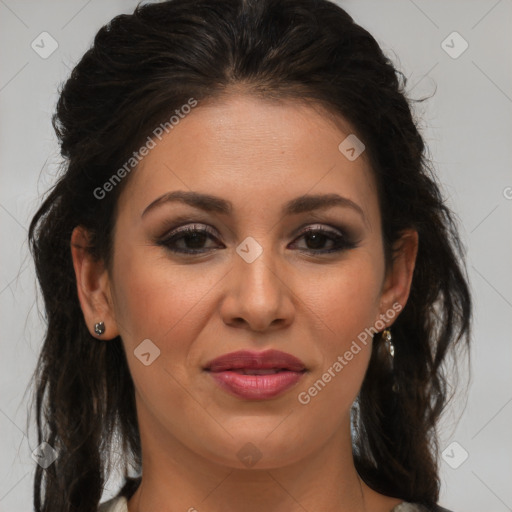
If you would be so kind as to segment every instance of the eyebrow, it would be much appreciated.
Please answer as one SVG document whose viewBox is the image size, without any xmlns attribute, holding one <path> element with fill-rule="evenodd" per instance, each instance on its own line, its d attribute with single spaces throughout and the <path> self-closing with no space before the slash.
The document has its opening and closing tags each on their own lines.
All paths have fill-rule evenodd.
<svg viewBox="0 0 512 512">
<path fill-rule="evenodd" d="M 233 206 L 231 202 L 216 196 L 190 191 L 173 191 L 165 194 L 152 201 L 144 210 L 141 215 L 142 217 L 155 208 L 165 203 L 178 202 L 206 211 L 227 215 L 232 212 Z M 313 195 L 306 195 L 300 196 L 284 204 L 281 211 L 281 216 L 288 216 L 336 206 L 347 207 L 355 211 L 366 221 L 366 217 L 364 212 L 358 204 L 347 198 L 334 193 L 329 194 Z"/>
</svg>

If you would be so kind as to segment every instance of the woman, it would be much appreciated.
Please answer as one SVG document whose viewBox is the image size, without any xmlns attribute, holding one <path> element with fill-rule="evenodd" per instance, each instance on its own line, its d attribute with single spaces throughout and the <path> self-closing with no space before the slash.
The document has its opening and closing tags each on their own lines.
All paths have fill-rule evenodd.
<svg viewBox="0 0 512 512">
<path fill-rule="evenodd" d="M 35 511 L 98 511 L 105 484 L 119 459 L 126 483 L 116 497 L 100 505 L 100 511 L 127 512 L 197 510 L 384 512 L 440 511 L 436 424 L 447 402 L 445 357 L 459 344 L 470 345 L 471 303 L 458 232 L 425 157 L 425 148 L 404 93 L 405 80 L 384 55 L 373 37 L 334 4 L 324 0 L 174 0 L 137 7 L 133 15 L 120 15 L 103 27 L 61 91 L 54 123 L 65 159 L 64 172 L 32 220 L 29 236 L 49 322 L 36 374 L 38 436 L 59 454 L 50 464 L 37 468 L 34 487 Z"/>
</svg>

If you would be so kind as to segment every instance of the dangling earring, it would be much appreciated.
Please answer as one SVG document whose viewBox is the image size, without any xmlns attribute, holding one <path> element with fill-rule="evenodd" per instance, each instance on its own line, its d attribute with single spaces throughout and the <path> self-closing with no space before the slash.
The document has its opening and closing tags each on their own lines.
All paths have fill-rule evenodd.
<svg viewBox="0 0 512 512">
<path fill-rule="evenodd" d="M 391 333 L 389 329 L 385 329 L 382 333 L 382 336 L 386 344 L 386 347 L 393 361 L 394 357 L 394 345 L 392 342 L 392 337 Z"/>
<path fill-rule="evenodd" d="M 100 336 L 105 332 L 105 326 L 103 321 L 102 321 L 95 323 L 94 330 L 95 333 Z"/>
<path fill-rule="evenodd" d="M 387 350 L 391 358 L 391 363 L 394 374 L 394 362 L 395 348 L 392 339 L 391 331 L 389 329 L 385 329 L 382 333 L 382 336 L 385 342 Z M 393 381 L 392 389 L 395 393 L 399 391 L 399 387 L 395 380 L 395 377 L 393 377 L 394 383 Z"/>
</svg>

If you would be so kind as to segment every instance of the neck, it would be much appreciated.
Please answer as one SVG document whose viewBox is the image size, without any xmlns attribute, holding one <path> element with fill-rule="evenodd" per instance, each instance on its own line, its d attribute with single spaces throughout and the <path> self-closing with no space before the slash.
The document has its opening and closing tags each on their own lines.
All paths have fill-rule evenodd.
<svg viewBox="0 0 512 512">
<path fill-rule="evenodd" d="M 347 422 L 329 442 L 285 466 L 270 462 L 263 457 L 250 468 L 242 468 L 226 465 L 201 456 L 184 445 L 154 424 L 140 425 L 143 462 L 143 475 L 141 484 L 128 503 L 129 512 L 145 512 L 157 509 L 162 512 L 189 511 L 228 512 L 242 509 L 246 512 L 303 512 L 307 510 L 321 510 L 325 512 L 367 512 L 376 494 L 363 483 L 354 467 L 350 431 L 350 418 Z M 151 432 L 151 436 L 144 436 L 142 432 Z"/>
</svg>

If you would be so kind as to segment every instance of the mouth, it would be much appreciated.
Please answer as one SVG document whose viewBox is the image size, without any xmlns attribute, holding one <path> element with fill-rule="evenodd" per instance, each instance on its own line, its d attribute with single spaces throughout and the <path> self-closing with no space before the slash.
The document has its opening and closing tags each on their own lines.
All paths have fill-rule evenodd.
<svg viewBox="0 0 512 512">
<path fill-rule="evenodd" d="M 297 384 L 307 370 L 302 361 L 294 356 L 278 351 L 270 350 L 260 353 L 241 351 L 224 355 L 210 362 L 204 369 L 222 389 L 231 395 L 243 400 L 264 400 L 276 397 Z"/>
<path fill-rule="evenodd" d="M 256 352 L 244 350 L 223 355 L 209 362 L 203 369 L 211 372 L 232 371 L 245 374 L 260 375 L 275 373 L 285 371 L 301 372 L 306 370 L 304 363 L 298 358 L 290 354 L 276 350 L 269 350 L 262 352 Z"/>
</svg>

